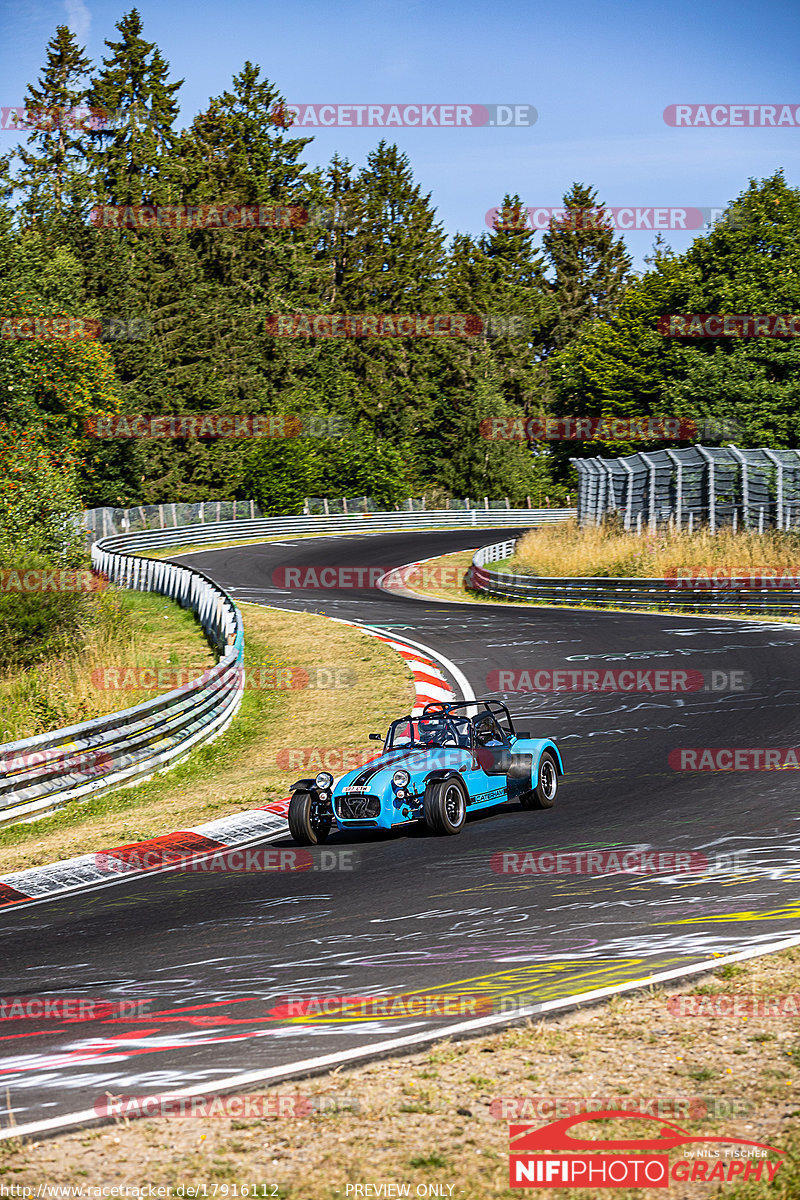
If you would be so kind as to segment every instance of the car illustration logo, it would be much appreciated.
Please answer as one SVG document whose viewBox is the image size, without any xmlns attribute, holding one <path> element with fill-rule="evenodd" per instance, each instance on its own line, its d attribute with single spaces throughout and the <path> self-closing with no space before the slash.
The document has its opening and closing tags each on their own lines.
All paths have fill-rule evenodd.
<svg viewBox="0 0 800 1200">
<path fill-rule="evenodd" d="M 570 1116 L 543 1126 L 513 1125 L 509 1126 L 510 1148 L 510 1187 L 564 1187 L 590 1186 L 597 1188 L 632 1187 L 669 1187 L 670 1181 L 716 1181 L 723 1182 L 772 1180 L 782 1164 L 783 1151 L 774 1146 L 731 1135 L 708 1136 L 696 1135 L 674 1124 L 646 1114 L 628 1110 L 604 1110 Z M 647 1123 L 644 1137 L 608 1138 L 572 1135 L 572 1127 L 601 1120 L 641 1121 Z M 704 1147 L 695 1160 L 686 1155 L 670 1166 L 669 1151 L 688 1146 Z M 722 1156 L 717 1147 L 727 1146 L 740 1148 Z M 770 1160 L 769 1154 L 780 1156 L 778 1161 Z M 742 1154 L 742 1146 L 750 1151 Z"/>
</svg>

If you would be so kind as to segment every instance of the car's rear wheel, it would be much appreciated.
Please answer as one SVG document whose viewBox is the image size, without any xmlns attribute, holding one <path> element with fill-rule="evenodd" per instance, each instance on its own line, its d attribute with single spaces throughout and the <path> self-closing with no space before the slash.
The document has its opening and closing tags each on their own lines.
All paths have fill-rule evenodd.
<svg viewBox="0 0 800 1200">
<path fill-rule="evenodd" d="M 466 815 L 467 792 L 462 780 L 454 776 L 444 780 L 430 782 L 426 788 L 424 799 L 424 814 L 427 825 L 436 833 L 451 835 L 459 833 L 465 824 Z"/>
<path fill-rule="evenodd" d="M 316 845 L 326 841 L 331 828 L 332 816 L 328 802 L 321 801 L 313 793 L 306 791 L 295 791 L 291 799 L 288 814 L 289 830 L 294 840 L 301 845 Z"/>
<path fill-rule="evenodd" d="M 522 807 L 528 809 L 547 809 L 552 807 L 556 798 L 558 789 L 558 770 L 556 760 L 550 751 L 544 751 L 540 757 L 537 773 L 537 781 L 534 789 L 523 794 L 520 799 Z"/>
</svg>

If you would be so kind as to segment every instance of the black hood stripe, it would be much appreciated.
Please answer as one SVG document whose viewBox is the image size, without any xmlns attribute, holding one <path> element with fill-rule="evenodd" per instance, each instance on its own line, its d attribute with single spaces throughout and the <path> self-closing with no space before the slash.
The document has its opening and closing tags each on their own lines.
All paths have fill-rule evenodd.
<svg viewBox="0 0 800 1200">
<path fill-rule="evenodd" d="M 404 750 L 397 752 L 390 752 L 371 762 L 348 786 L 362 786 L 367 784 L 377 774 L 382 770 L 402 761 L 408 757 L 408 751 Z"/>
</svg>

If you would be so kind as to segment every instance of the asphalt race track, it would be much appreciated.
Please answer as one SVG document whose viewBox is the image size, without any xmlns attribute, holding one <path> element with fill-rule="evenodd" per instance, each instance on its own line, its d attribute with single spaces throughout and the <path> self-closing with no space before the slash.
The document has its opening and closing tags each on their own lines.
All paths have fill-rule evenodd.
<svg viewBox="0 0 800 1200">
<path fill-rule="evenodd" d="M 511 533 L 487 530 L 288 540 L 184 556 L 244 600 L 328 613 L 422 642 L 455 663 L 479 696 L 492 669 L 663 668 L 741 674 L 746 690 L 658 694 L 533 693 L 511 697 L 509 704 L 521 727 L 558 740 L 567 772 L 554 810 L 527 812 L 511 805 L 471 819 L 459 838 L 438 838 L 421 829 L 385 836 L 332 837 L 327 846 L 353 848 L 354 871 L 160 876 L 1 915 L 4 998 L 62 995 L 145 1001 L 144 1015 L 95 1021 L 0 1021 L 0 1090 L 8 1091 L 17 1126 L 88 1111 L 106 1094 L 142 1095 L 188 1087 L 210 1089 L 243 1072 L 260 1072 L 447 1027 L 453 1018 L 286 1020 L 279 1001 L 288 994 L 370 996 L 406 992 L 557 1000 L 800 935 L 800 810 L 797 775 L 790 771 L 693 773 L 671 769 L 668 755 L 680 747 L 790 747 L 800 744 L 800 629 L 776 623 L 533 608 L 429 603 L 372 589 L 288 591 L 277 588 L 271 574 L 277 567 L 340 564 L 390 567 L 456 549 L 502 540 Z M 705 854 L 708 870 L 648 875 L 504 874 L 493 869 L 492 856 L 504 851 L 602 848 Z"/>
</svg>

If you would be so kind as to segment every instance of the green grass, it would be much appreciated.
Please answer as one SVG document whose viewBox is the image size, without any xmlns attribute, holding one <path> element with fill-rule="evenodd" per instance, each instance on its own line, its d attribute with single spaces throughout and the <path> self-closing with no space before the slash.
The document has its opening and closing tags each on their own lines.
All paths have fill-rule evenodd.
<svg viewBox="0 0 800 1200">
<path fill-rule="evenodd" d="M 255 605 L 241 605 L 245 621 L 245 669 L 247 678 L 257 680 L 260 666 L 297 667 L 327 664 L 350 668 L 353 678 L 348 688 L 285 690 L 246 688 L 240 710 L 228 729 L 209 745 L 195 750 L 183 763 L 138 785 L 96 796 L 30 824 L 13 825 L 0 830 L 0 873 L 55 861 L 105 847 L 143 840 L 283 798 L 297 774 L 297 767 L 281 767 L 276 754 L 284 747 L 317 745 L 355 749 L 369 749 L 368 735 L 374 727 L 385 728 L 398 711 L 406 711 L 413 694 L 412 678 L 403 660 L 390 647 L 358 630 L 312 614 L 288 613 Z"/>
<path fill-rule="evenodd" d="M 214 664 L 216 657 L 194 615 L 163 596 L 113 588 L 86 596 L 86 616 L 68 648 L 29 667 L 0 675 L 0 743 L 15 741 L 134 706 L 158 694 L 154 691 L 137 688 L 123 690 L 103 685 L 113 679 L 114 669 L 130 670 L 133 681 L 136 673 L 146 669 L 189 667 L 199 672 Z"/>
</svg>

